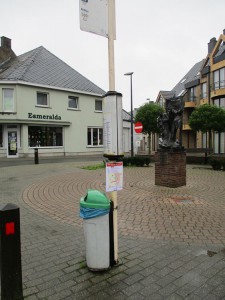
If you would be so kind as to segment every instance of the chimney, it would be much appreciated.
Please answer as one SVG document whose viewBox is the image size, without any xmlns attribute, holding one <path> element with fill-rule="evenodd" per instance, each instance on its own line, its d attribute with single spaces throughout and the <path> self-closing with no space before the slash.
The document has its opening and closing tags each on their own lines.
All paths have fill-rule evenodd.
<svg viewBox="0 0 225 300">
<path fill-rule="evenodd" d="M 6 37 L 2 36 L 1 39 L 1 48 L 10 49 L 11 49 L 11 39 L 10 39 Z"/>
<path fill-rule="evenodd" d="M 11 48 L 11 39 L 10 39 L 6 37 L 2 36 L 0 40 L 1 44 L 0 42 L 0 64 L 5 62 L 6 60 L 16 57 L 16 56 L 12 49 Z"/>
<path fill-rule="evenodd" d="M 210 42 L 208 44 L 208 54 L 210 54 L 213 50 L 217 42 L 216 38 L 214 37 L 212 38 L 211 38 Z"/>
</svg>

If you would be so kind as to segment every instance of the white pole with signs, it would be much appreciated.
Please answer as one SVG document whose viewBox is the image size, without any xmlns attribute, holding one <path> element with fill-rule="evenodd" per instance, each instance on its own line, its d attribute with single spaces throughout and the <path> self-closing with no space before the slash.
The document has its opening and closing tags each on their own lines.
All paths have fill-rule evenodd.
<svg viewBox="0 0 225 300">
<path fill-rule="evenodd" d="M 116 92 L 115 90 L 114 41 L 116 38 L 115 6 L 115 0 L 80 0 L 80 28 L 82 30 L 97 34 L 108 38 L 108 56 L 109 78 L 109 92 L 104 96 L 103 103 L 103 110 L 104 142 L 103 140 L 104 148 L 104 156 L 109 158 L 111 160 L 115 160 L 122 156 L 123 156 L 123 144 L 122 140 L 123 136 L 122 131 L 123 127 L 122 110 L 122 94 Z M 114 209 L 113 213 L 114 235 L 114 257 L 115 263 L 118 263 L 118 245 L 117 212 L 117 192 L 115 189 L 111 194 Z"/>
</svg>

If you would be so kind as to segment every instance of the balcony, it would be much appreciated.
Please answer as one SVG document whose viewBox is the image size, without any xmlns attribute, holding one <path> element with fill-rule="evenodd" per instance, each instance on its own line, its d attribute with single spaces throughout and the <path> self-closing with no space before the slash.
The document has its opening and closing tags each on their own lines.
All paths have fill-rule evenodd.
<svg viewBox="0 0 225 300">
<path fill-rule="evenodd" d="M 222 81 L 214 82 L 213 84 L 211 93 L 211 97 L 224 96 L 225 94 L 225 80 L 220 80 Z"/>
<path fill-rule="evenodd" d="M 201 105 L 208 104 L 208 99 L 201 99 L 199 104 Z"/>
<path fill-rule="evenodd" d="M 189 124 L 183 124 L 183 129 L 181 130 L 185 131 L 190 130 L 188 131 L 192 130 Z"/>
<path fill-rule="evenodd" d="M 186 108 L 195 108 L 196 106 L 196 101 L 192 101 L 191 98 L 189 101 L 185 101 L 184 106 Z"/>
</svg>

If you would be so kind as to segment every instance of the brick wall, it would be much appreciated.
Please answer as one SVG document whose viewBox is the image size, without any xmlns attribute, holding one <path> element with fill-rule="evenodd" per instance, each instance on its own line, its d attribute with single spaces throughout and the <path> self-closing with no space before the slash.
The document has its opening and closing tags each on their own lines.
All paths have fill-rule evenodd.
<svg viewBox="0 0 225 300">
<path fill-rule="evenodd" d="M 169 187 L 173 188 L 186 185 L 186 153 L 182 150 L 174 152 L 170 152 L 170 150 L 167 151 L 163 150 L 159 150 L 156 154 L 155 173 L 155 184 L 161 186 Z"/>
</svg>

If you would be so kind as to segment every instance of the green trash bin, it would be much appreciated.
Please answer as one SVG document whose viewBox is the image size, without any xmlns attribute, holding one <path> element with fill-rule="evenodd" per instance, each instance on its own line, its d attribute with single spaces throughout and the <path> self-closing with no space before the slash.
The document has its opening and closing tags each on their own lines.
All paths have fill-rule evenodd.
<svg viewBox="0 0 225 300">
<path fill-rule="evenodd" d="M 95 190 L 88 190 L 87 195 L 81 198 L 80 203 L 80 215 L 84 220 L 83 224 L 84 230 L 85 241 L 86 251 L 86 260 L 88 268 L 94 271 L 98 271 L 108 269 L 110 265 L 110 244 L 109 223 L 110 201 L 105 194 L 99 191 Z"/>
</svg>

